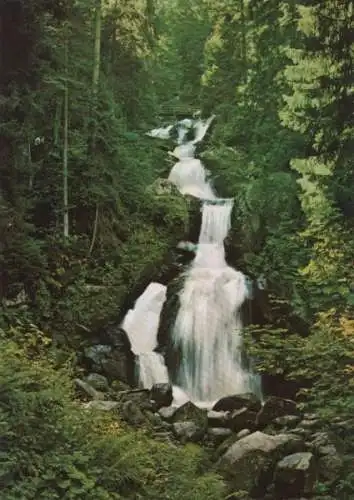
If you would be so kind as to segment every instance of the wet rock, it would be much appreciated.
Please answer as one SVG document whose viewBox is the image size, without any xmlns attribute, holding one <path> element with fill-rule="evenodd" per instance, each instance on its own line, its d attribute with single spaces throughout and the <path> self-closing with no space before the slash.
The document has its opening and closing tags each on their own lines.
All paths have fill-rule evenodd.
<svg viewBox="0 0 354 500">
<path fill-rule="evenodd" d="M 145 410 L 154 412 L 157 410 L 155 402 L 150 399 L 150 391 L 147 389 L 133 389 L 131 390 L 121 392 L 123 393 L 118 393 L 117 395 L 121 403 L 128 402 L 126 401 L 131 401 L 140 408 L 140 410 L 147 411 Z"/>
<path fill-rule="evenodd" d="M 226 411 L 239 410 L 245 407 L 250 410 L 256 412 L 261 409 L 261 404 L 257 397 L 252 393 L 244 393 L 246 394 L 226 396 L 222 398 L 216 402 L 212 409 L 214 411 Z"/>
<path fill-rule="evenodd" d="M 158 410 L 158 414 L 159 414 L 161 418 L 168 422 L 172 422 L 174 415 L 177 409 L 176 407 L 169 406 L 167 407 L 163 407 Z"/>
<path fill-rule="evenodd" d="M 274 396 L 272 396 L 267 399 L 257 415 L 256 422 L 257 427 L 262 428 L 271 423 L 276 418 L 287 415 L 300 415 L 295 402 L 291 400 L 281 398 Z"/>
<path fill-rule="evenodd" d="M 127 401 L 122 404 L 121 409 L 121 414 L 124 420 L 128 423 L 136 427 L 146 423 L 146 419 L 147 420 L 142 411 L 137 404 L 133 401 Z"/>
<path fill-rule="evenodd" d="M 316 432 L 310 436 L 307 443 L 306 443 L 309 450 L 313 452 L 318 458 L 319 476 L 320 480 L 326 484 L 331 484 L 339 477 L 344 464 L 342 453 L 344 446 L 342 441 L 334 434 L 330 432 Z"/>
<path fill-rule="evenodd" d="M 182 443 L 191 442 L 196 442 L 200 441 L 203 437 L 205 433 L 205 428 L 199 426 L 193 421 L 184 421 L 182 422 L 177 422 L 173 423 L 173 432 L 177 439 L 179 439 Z"/>
<path fill-rule="evenodd" d="M 299 452 L 287 456 L 277 463 L 274 479 L 275 489 L 275 495 L 277 499 L 283 499 L 292 498 L 303 494 L 307 495 L 312 493 L 317 476 L 316 462 L 313 454 L 309 452 Z"/>
<path fill-rule="evenodd" d="M 96 400 L 83 404 L 84 409 L 90 409 L 104 411 L 111 411 L 115 410 L 119 408 L 119 403 L 115 401 L 103 401 Z"/>
<path fill-rule="evenodd" d="M 217 428 L 208 428 L 207 434 L 209 439 L 214 445 L 218 446 L 233 434 L 231 430 L 231 429 L 224 428 L 220 427 L 215 427 Z"/>
<path fill-rule="evenodd" d="M 81 394 L 94 400 L 104 400 L 105 396 L 102 392 L 98 391 L 95 389 L 88 383 L 82 380 L 77 378 L 76 380 L 75 378 L 75 384 Z"/>
<path fill-rule="evenodd" d="M 304 419 L 299 423 L 299 427 L 306 429 L 313 429 L 318 428 L 322 425 L 321 424 L 320 420 L 316 419 Z"/>
<path fill-rule="evenodd" d="M 194 422 L 198 426 L 203 428 L 207 428 L 207 412 L 204 410 L 199 408 L 190 401 L 176 409 L 174 413 L 172 418 L 173 422 L 190 421 Z"/>
<path fill-rule="evenodd" d="M 85 348 L 84 353 L 86 359 L 90 361 L 94 366 L 98 366 L 101 367 L 101 361 L 104 357 L 109 355 L 112 351 L 112 347 L 109 345 L 98 344 Z"/>
<path fill-rule="evenodd" d="M 219 411 L 210 410 L 207 414 L 208 424 L 208 426 L 213 427 L 227 427 L 228 422 L 229 418 L 229 412 Z"/>
<path fill-rule="evenodd" d="M 256 412 L 252 411 L 245 407 L 241 408 L 242 409 L 232 411 L 229 416 L 227 426 L 235 432 L 237 432 L 243 429 L 249 429 L 253 430 L 255 427 L 256 418 L 257 414 Z"/>
<path fill-rule="evenodd" d="M 97 373 L 104 375 L 110 382 L 117 379 L 133 386 L 134 382 L 135 357 L 130 348 L 130 342 L 124 330 L 118 327 L 109 337 L 111 344 L 97 344 L 89 347 L 84 350 L 84 358 L 90 369 Z"/>
<path fill-rule="evenodd" d="M 240 439 L 251 434 L 251 431 L 248 429 L 244 429 L 240 430 L 237 434 L 237 438 Z"/>
<path fill-rule="evenodd" d="M 217 469 L 229 479 L 235 488 L 249 492 L 257 492 L 257 494 L 264 492 L 267 485 L 271 482 L 272 476 L 272 469 L 275 463 L 285 454 L 300 451 L 303 445 L 302 440 L 289 434 L 281 434 L 273 436 L 257 431 L 233 443 L 220 458 L 217 463 Z"/>
<path fill-rule="evenodd" d="M 107 378 L 102 375 L 95 373 L 90 373 L 86 378 L 86 382 L 89 384 L 95 389 L 99 391 L 107 391 L 109 388 L 109 386 Z"/>
<path fill-rule="evenodd" d="M 280 428 L 284 428 L 291 429 L 295 427 L 299 423 L 301 419 L 299 416 L 295 415 L 283 415 L 285 416 L 278 417 L 274 419 L 274 423 L 276 427 Z"/>
<path fill-rule="evenodd" d="M 172 385 L 167 383 L 161 383 L 157 384 L 154 384 L 151 390 L 150 395 L 151 400 L 155 401 L 157 408 L 166 407 L 170 406 L 173 400 Z"/>
</svg>

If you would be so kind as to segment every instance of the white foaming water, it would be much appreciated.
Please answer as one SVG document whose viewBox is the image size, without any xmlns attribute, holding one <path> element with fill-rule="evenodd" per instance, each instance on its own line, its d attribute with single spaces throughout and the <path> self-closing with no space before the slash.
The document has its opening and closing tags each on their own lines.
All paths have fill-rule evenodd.
<svg viewBox="0 0 354 500">
<path fill-rule="evenodd" d="M 200 160 L 193 158 L 183 159 L 175 164 L 170 173 L 168 180 L 175 184 L 182 194 L 190 194 L 199 198 L 214 199 L 215 195 L 211 186 L 207 179 L 207 173 Z"/>
<path fill-rule="evenodd" d="M 150 388 L 154 383 L 165 382 L 169 380 L 167 369 L 162 356 L 154 351 L 157 346 L 157 333 L 161 311 L 166 298 L 166 286 L 153 282 L 147 287 L 142 295 L 137 300 L 134 305 L 134 309 L 130 309 L 126 315 L 122 324 L 122 327 L 126 332 L 131 343 L 132 352 L 137 355 L 137 359 L 139 370 L 139 381 L 143 387 Z"/>
<path fill-rule="evenodd" d="M 200 406 L 208 407 L 217 399 L 226 395 L 251 391 L 260 394 L 258 378 L 243 368 L 241 349 L 242 345 L 240 308 L 250 292 L 244 275 L 226 264 L 223 241 L 229 232 L 233 199 L 218 199 L 208 179 L 208 173 L 200 161 L 194 157 L 196 143 L 203 139 L 214 116 L 205 121 L 185 119 L 177 124 L 178 145 L 171 154 L 179 160 L 170 171 L 169 180 L 176 185 L 183 194 L 190 194 L 204 200 L 202 207 L 202 222 L 196 256 L 186 277 L 184 288 L 180 295 L 180 307 L 174 327 L 173 340 L 176 348 L 180 350 L 182 359 L 177 376 L 177 383 L 174 387 L 174 405 L 180 405 L 190 399 Z M 166 297 L 166 287 L 157 283 L 151 283 L 142 296 L 136 301 L 134 309 L 128 312 L 122 326 L 126 330 L 131 342 L 133 352 L 139 356 L 140 380 L 143 387 L 151 387 L 155 382 L 168 382 L 168 374 L 162 356 L 154 352 L 157 344 L 157 334 L 160 314 Z M 154 137 L 170 138 L 173 126 L 160 129 L 156 129 L 147 134 Z M 192 127 L 196 137 L 188 143 L 184 140 Z"/>
<path fill-rule="evenodd" d="M 227 200 L 223 200 L 222 204 L 214 204 L 206 202 L 203 205 L 203 213 L 202 224 L 199 239 L 199 243 L 214 243 L 223 244 L 223 241 L 227 234 L 231 226 L 231 213 L 233 205 L 233 199 L 229 199 Z"/>
<path fill-rule="evenodd" d="M 247 289 L 244 275 L 228 266 L 225 261 L 222 239 L 215 243 L 202 243 L 198 245 L 197 255 L 187 276 L 184 288 L 180 296 L 180 306 L 174 329 L 174 345 L 181 350 L 182 361 L 177 378 L 178 385 L 195 401 L 213 401 L 225 395 L 253 391 L 253 377 L 242 367 L 241 350 L 242 342 L 240 308 L 247 295 Z M 221 234 L 219 225 L 214 225 L 215 233 L 209 225 L 209 236 L 212 241 L 217 241 Z M 233 205 L 227 204 L 228 209 L 223 212 L 227 220 Z M 227 228 L 227 221 L 222 221 L 221 227 Z M 218 213 L 214 221 L 220 220 L 222 214 Z M 219 206 L 211 206 L 214 211 Z M 202 216 L 205 220 L 205 211 Z"/>
</svg>

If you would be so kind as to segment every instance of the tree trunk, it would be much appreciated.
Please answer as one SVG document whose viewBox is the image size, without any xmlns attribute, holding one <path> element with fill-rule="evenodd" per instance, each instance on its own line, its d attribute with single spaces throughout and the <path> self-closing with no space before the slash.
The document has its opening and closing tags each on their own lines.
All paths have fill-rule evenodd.
<svg viewBox="0 0 354 500">
<path fill-rule="evenodd" d="M 95 30 L 94 53 L 94 58 L 93 81 L 93 93 L 97 94 L 98 89 L 100 68 L 101 50 L 101 34 L 102 12 L 102 5 L 101 0 L 96 0 L 95 19 Z"/>
<path fill-rule="evenodd" d="M 66 76 L 64 95 L 64 135 L 63 158 L 63 211 L 64 215 L 63 224 L 63 234 L 66 239 L 69 235 L 69 225 L 68 202 L 68 125 L 69 103 L 68 76 L 68 29 L 66 29 L 65 48 L 65 78 Z"/>
</svg>

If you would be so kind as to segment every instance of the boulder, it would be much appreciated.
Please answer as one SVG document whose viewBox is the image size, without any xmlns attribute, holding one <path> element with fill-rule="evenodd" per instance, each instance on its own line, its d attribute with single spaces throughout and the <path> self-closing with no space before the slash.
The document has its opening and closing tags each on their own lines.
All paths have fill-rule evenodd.
<svg viewBox="0 0 354 500">
<path fill-rule="evenodd" d="M 176 409 L 172 417 L 173 422 L 177 422 L 190 421 L 194 422 L 198 427 L 205 428 L 207 427 L 207 412 L 204 410 L 199 408 L 191 402 L 189 401 L 184 404 Z"/>
<path fill-rule="evenodd" d="M 172 422 L 173 420 L 174 415 L 177 409 L 177 407 L 169 406 L 167 407 L 163 407 L 158 410 L 158 413 L 160 417 L 164 420 L 168 422 Z"/>
<path fill-rule="evenodd" d="M 211 441 L 213 445 L 218 446 L 233 434 L 231 430 L 226 428 L 218 427 L 215 428 L 211 427 L 213 428 L 208 428 L 207 434 L 210 441 Z"/>
<path fill-rule="evenodd" d="M 190 442 L 196 442 L 200 441 L 203 437 L 205 433 L 205 427 L 200 427 L 196 422 L 192 421 L 185 421 L 181 422 L 175 422 L 172 427 L 174 435 L 183 443 Z"/>
<path fill-rule="evenodd" d="M 86 409 L 90 409 L 102 411 L 112 411 L 118 409 L 119 405 L 119 403 L 115 401 L 106 401 L 94 400 L 87 403 L 84 403 L 83 406 Z"/>
<path fill-rule="evenodd" d="M 296 497 L 304 494 L 306 495 L 312 493 L 317 477 L 316 461 L 314 455 L 309 452 L 298 452 L 285 457 L 277 463 L 274 477 L 275 495 L 277 499 L 284 499 Z"/>
<path fill-rule="evenodd" d="M 282 428 L 291 429 L 295 427 L 299 423 L 301 419 L 299 416 L 295 415 L 286 415 L 275 418 L 273 422 L 277 428 Z"/>
<path fill-rule="evenodd" d="M 95 373 L 91 373 L 86 377 L 85 381 L 91 386 L 98 391 L 102 391 L 103 392 L 108 390 L 109 386 L 107 378 L 100 374 Z"/>
<path fill-rule="evenodd" d="M 274 396 L 270 396 L 264 403 L 262 407 L 258 412 L 256 420 L 256 424 L 258 428 L 263 428 L 269 424 L 278 417 L 288 415 L 300 415 L 295 402 L 291 400 L 281 398 Z"/>
<path fill-rule="evenodd" d="M 306 443 L 308 450 L 315 454 L 318 460 L 319 478 L 321 482 L 330 485 L 340 476 L 344 463 L 342 452 L 344 448 L 344 445 L 341 439 L 331 432 L 317 432 L 311 435 Z"/>
<path fill-rule="evenodd" d="M 105 396 L 102 392 L 98 391 L 95 389 L 88 383 L 78 378 L 74 380 L 75 384 L 79 391 L 83 396 L 91 398 L 94 400 L 104 400 Z"/>
<path fill-rule="evenodd" d="M 227 427 L 229 418 L 229 412 L 211 410 L 207 413 L 208 425 L 210 427 Z"/>
<path fill-rule="evenodd" d="M 257 413 L 245 407 L 241 408 L 242 409 L 232 411 L 229 416 L 228 420 L 227 425 L 232 431 L 237 432 L 244 429 L 251 429 L 251 430 L 255 429 L 255 425 Z"/>
<path fill-rule="evenodd" d="M 157 408 L 166 407 L 170 406 L 173 400 L 173 394 L 172 385 L 168 383 L 161 383 L 157 384 L 154 384 L 150 392 L 150 399 L 156 403 Z"/>
<path fill-rule="evenodd" d="M 121 410 L 121 414 L 124 420 L 128 423 L 134 426 L 138 427 L 147 422 L 147 418 L 144 415 L 142 411 L 137 404 L 133 401 L 125 401 L 120 408 Z"/>
<path fill-rule="evenodd" d="M 90 369 L 97 373 L 105 376 L 109 381 L 120 380 L 131 385 L 134 384 L 135 357 L 130 348 L 130 343 L 125 331 L 120 328 L 115 330 L 115 333 L 111 332 L 111 345 L 107 344 L 98 344 L 88 347 L 84 351 L 84 357 Z"/>
<path fill-rule="evenodd" d="M 261 409 L 261 404 L 258 398 L 252 393 L 247 393 L 241 394 L 227 396 L 222 398 L 216 402 L 212 409 L 214 411 L 226 411 L 239 410 L 245 407 L 249 410 L 257 412 Z"/>
<path fill-rule="evenodd" d="M 150 399 L 150 391 L 147 389 L 131 389 L 133 390 L 123 391 L 117 394 L 118 399 L 122 403 L 126 402 L 131 401 L 143 411 L 150 411 L 154 412 L 157 410 L 155 402 Z"/>
<path fill-rule="evenodd" d="M 281 434 L 273 436 L 257 431 L 249 435 L 240 439 L 230 446 L 225 453 L 221 456 L 216 465 L 217 469 L 228 479 L 237 490 L 244 490 L 251 493 L 262 494 L 272 479 L 273 465 L 285 454 L 300 451 L 303 445 L 303 443 L 301 439 L 289 434 Z"/>
</svg>

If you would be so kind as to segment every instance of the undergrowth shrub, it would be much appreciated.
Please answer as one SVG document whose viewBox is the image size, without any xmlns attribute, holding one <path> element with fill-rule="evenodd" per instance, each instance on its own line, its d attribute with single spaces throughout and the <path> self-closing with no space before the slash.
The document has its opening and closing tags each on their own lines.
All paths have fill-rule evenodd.
<svg viewBox="0 0 354 500">
<path fill-rule="evenodd" d="M 201 449 L 196 446 L 177 447 L 153 441 L 145 430 L 131 431 L 120 422 L 118 415 L 104 415 L 83 409 L 79 402 L 75 401 L 68 368 L 56 368 L 45 353 L 48 348 L 45 337 L 33 331 L 21 347 L 16 340 L 16 331 L 6 335 L 2 332 L 2 345 L 0 353 L 0 479 L 2 500 L 47 500 L 64 499 L 68 500 L 161 499 L 219 500 L 224 497 L 224 484 L 218 476 L 205 472 L 205 458 Z"/>
</svg>

